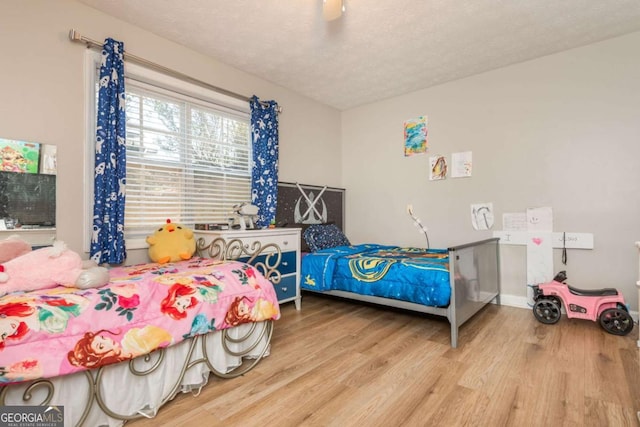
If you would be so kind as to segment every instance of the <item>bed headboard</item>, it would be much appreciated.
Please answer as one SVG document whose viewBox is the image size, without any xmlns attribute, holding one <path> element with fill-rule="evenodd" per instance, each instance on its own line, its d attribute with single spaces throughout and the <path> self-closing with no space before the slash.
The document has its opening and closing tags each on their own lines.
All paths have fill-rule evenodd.
<svg viewBox="0 0 640 427">
<path fill-rule="evenodd" d="M 278 190 L 276 216 L 276 227 L 297 227 L 302 228 L 302 234 L 311 224 L 334 223 L 344 232 L 345 189 L 333 187 L 285 182 L 278 182 Z M 301 242 L 301 250 L 305 252 L 310 250 L 302 237 Z"/>
</svg>

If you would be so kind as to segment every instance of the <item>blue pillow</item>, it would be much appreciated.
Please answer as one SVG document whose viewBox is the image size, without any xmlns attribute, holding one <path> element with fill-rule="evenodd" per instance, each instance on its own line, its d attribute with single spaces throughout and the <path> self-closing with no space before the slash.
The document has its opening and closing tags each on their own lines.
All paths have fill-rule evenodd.
<svg viewBox="0 0 640 427">
<path fill-rule="evenodd" d="M 309 226 L 304 232 L 303 237 L 312 253 L 323 249 L 332 248 L 338 246 L 349 246 L 350 242 L 341 230 L 334 224 L 317 224 Z"/>
</svg>

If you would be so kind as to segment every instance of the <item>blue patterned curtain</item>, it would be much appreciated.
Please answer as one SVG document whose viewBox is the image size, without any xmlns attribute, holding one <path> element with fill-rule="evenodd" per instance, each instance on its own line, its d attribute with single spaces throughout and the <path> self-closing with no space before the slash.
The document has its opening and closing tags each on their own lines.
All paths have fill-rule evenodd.
<svg viewBox="0 0 640 427">
<path fill-rule="evenodd" d="M 125 103 L 124 68 L 124 44 L 107 37 L 104 44 L 102 54 L 102 62 L 100 70 L 95 151 L 94 192 L 93 229 L 91 244 L 91 258 L 99 263 L 120 264 L 126 259 L 124 232 L 125 185 L 126 174 Z"/>
<path fill-rule="evenodd" d="M 253 146 L 252 185 L 252 204 L 256 205 L 259 209 L 256 225 L 259 229 L 266 227 L 275 219 L 276 212 L 278 173 L 278 153 L 279 149 L 278 136 L 278 107 L 276 101 L 261 101 L 254 95 L 250 100 L 251 112 L 251 127 Z"/>
</svg>

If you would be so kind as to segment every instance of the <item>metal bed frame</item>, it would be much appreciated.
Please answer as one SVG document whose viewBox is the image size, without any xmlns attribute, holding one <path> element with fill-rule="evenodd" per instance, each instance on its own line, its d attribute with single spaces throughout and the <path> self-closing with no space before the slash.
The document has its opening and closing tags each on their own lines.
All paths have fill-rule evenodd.
<svg viewBox="0 0 640 427">
<path fill-rule="evenodd" d="M 256 323 L 244 324 L 231 328 L 189 338 L 175 346 L 159 349 L 149 354 L 130 360 L 65 376 L 35 380 L 23 383 L 0 386 L 0 405 L 32 406 L 56 406 L 73 407 L 71 420 L 65 415 L 65 426 L 89 426 L 110 424 L 114 420 L 124 422 L 144 417 L 153 418 L 159 409 L 175 397 L 179 391 L 190 391 L 197 395 L 205 384 L 209 373 L 221 378 L 228 379 L 243 375 L 256 366 L 261 359 L 269 354 L 274 321 L 265 321 Z M 280 281 L 280 274 L 277 269 L 282 257 L 280 248 L 275 244 L 263 245 L 259 242 L 244 246 L 241 241 L 218 238 L 206 246 L 203 239 L 197 241 L 197 253 L 213 258 L 225 260 L 240 259 L 253 265 L 267 278 L 276 284 Z M 114 407 L 109 397 L 126 389 L 134 390 L 134 382 L 147 383 L 164 383 L 163 395 L 155 401 L 140 408 L 126 408 Z M 241 364 L 230 371 L 222 371 L 215 368 L 213 361 L 220 349 L 228 356 L 239 358 Z M 66 395 L 73 396 L 73 402 L 59 401 Z M 196 382 L 185 380 L 187 375 L 198 378 Z M 183 361 L 176 365 L 176 358 Z"/>
<path fill-rule="evenodd" d="M 446 307 L 433 307 L 394 299 L 357 294 L 351 292 L 334 290 L 328 291 L 315 291 L 304 289 L 305 292 L 311 292 L 371 303 L 423 313 L 446 317 L 450 323 L 451 329 L 451 348 L 458 348 L 458 333 L 460 326 L 493 300 L 500 304 L 500 271 L 498 238 L 491 238 L 448 248 L 449 254 L 449 268 L 451 292 L 450 304 Z"/>
</svg>

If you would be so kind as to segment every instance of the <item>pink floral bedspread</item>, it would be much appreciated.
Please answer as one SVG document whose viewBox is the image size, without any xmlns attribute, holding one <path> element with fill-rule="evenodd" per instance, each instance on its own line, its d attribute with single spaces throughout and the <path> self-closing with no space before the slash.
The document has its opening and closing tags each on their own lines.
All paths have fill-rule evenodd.
<svg viewBox="0 0 640 427">
<path fill-rule="evenodd" d="M 12 293 L 0 298 L 0 385 L 68 374 L 130 359 L 179 342 L 193 336 L 227 328 L 240 324 L 279 318 L 280 312 L 274 288 L 254 267 L 240 262 L 195 258 L 188 261 L 161 265 L 154 263 L 114 268 L 110 270 L 110 283 L 102 288 L 83 290 L 61 287 L 41 291 Z"/>
</svg>

